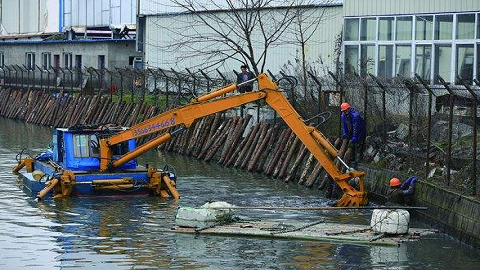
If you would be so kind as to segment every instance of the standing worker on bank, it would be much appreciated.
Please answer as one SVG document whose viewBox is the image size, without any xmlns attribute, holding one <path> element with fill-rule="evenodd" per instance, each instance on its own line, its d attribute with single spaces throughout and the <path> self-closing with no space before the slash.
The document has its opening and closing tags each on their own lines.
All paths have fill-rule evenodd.
<svg viewBox="0 0 480 270">
<path fill-rule="evenodd" d="M 340 108 L 341 110 L 341 118 L 343 130 L 342 135 L 342 139 L 349 139 L 349 148 L 352 148 L 352 152 L 353 168 L 357 169 L 359 160 L 360 161 L 364 146 L 366 134 L 366 128 L 364 119 L 346 102 L 341 104 Z"/>
<path fill-rule="evenodd" d="M 248 66 L 244 64 L 244 65 L 241 66 L 241 72 L 237 74 L 237 79 L 236 84 L 239 84 L 255 78 L 255 74 L 254 76 L 253 72 L 249 71 Z M 251 92 L 253 89 L 253 83 L 249 83 L 239 87 L 239 92 L 243 93 L 246 92 Z"/>
<path fill-rule="evenodd" d="M 389 183 L 390 189 L 387 194 L 388 195 L 387 204 L 410 205 L 414 192 L 415 185 L 418 179 L 417 177 L 411 176 L 403 183 L 397 178 L 392 178 Z"/>
</svg>

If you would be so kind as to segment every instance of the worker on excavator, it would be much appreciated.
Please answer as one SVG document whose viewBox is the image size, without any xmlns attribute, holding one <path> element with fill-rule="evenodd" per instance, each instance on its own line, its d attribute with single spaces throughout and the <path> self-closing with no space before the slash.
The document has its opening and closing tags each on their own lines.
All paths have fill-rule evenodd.
<svg viewBox="0 0 480 270">
<path fill-rule="evenodd" d="M 349 146 L 352 150 L 352 154 L 353 168 L 357 169 L 359 160 L 360 161 L 364 146 L 366 134 L 366 128 L 364 119 L 360 115 L 353 107 L 351 107 L 349 103 L 343 102 L 340 107 L 341 111 L 341 118 L 343 130 L 342 135 L 342 139 L 349 139 Z"/>
<path fill-rule="evenodd" d="M 418 178 L 414 176 L 410 176 L 403 184 L 398 178 L 392 178 L 389 183 L 390 189 L 387 194 L 388 196 L 387 204 L 410 205 L 414 192 L 416 182 Z"/>
</svg>

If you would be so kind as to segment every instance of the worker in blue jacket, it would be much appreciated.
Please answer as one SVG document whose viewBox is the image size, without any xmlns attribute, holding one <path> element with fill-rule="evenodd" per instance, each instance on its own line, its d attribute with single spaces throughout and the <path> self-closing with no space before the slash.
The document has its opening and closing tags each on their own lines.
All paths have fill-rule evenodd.
<svg viewBox="0 0 480 270">
<path fill-rule="evenodd" d="M 343 130 L 342 135 L 342 139 L 349 139 L 349 148 L 352 148 L 352 152 L 353 168 L 357 169 L 359 160 L 360 161 L 364 146 L 366 134 L 366 127 L 364 119 L 360 115 L 360 114 L 353 109 L 347 102 L 341 104 L 341 118 Z"/>
<path fill-rule="evenodd" d="M 402 183 L 398 178 L 392 178 L 390 181 L 390 189 L 387 193 L 388 198 L 387 200 L 387 204 L 410 205 L 413 197 L 416 181 L 417 183 L 418 178 L 414 176 L 410 176 L 406 181 Z"/>
</svg>

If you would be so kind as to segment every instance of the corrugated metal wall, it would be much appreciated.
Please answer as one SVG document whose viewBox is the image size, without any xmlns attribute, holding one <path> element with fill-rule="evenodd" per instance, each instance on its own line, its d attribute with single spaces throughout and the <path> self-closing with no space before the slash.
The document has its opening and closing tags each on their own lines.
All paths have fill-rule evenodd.
<svg viewBox="0 0 480 270">
<path fill-rule="evenodd" d="M 163 14 L 180 13 L 185 11 L 185 9 L 176 4 L 171 0 L 140 0 L 140 13 L 143 15 L 154 15 Z M 202 10 L 206 9 L 211 10 L 226 9 L 230 9 L 226 1 L 198 0 L 193 1 L 193 3 L 197 8 L 198 10 Z M 309 1 L 301 0 L 292 0 L 287 3 L 302 4 L 333 5 L 342 5 L 344 0 L 307 0 Z M 268 4 L 270 7 L 275 6 L 285 6 L 287 2 L 285 1 L 268 1 Z M 230 1 L 236 6 L 241 7 L 243 1 Z M 187 1 L 179 1 L 184 3 Z"/>
<path fill-rule="evenodd" d="M 203 62 L 202 57 L 188 57 L 179 63 L 178 59 L 185 57 L 184 52 L 164 50 L 164 46 L 175 41 L 178 37 L 167 30 L 170 28 L 182 29 L 186 31 L 194 31 L 193 27 L 187 27 L 190 20 L 188 14 L 178 14 L 174 15 L 164 16 L 153 15 L 147 16 L 146 29 L 145 54 L 146 65 L 151 67 L 172 68 L 179 70 L 190 68 L 197 70 Z M 320 26 L 306 48 L 307 58 L 310 63 L 323 61 L 326 67 L 334 70 L 335 54 L 334 56 L 335 40 L 341 31 L 343 18 L 342 17 L 342 6 L 336 6 L 338 7 L 316 8 L 319 17 L 325 8 L 323 20 Z M 289 44 L 269 49 L 269 53 L 266 68 L 274 72 L 278 72 L 282 66 L 289 62 L 295 63 L 295 58 L 300 56 L 300 46 L 293 44 Z M 238 61 L 233 59 L 225 62 L 219 69 L 223 71 L 231 72 L 233 69 L 238 70 L 240 65 Z M 212 43 L 212 46 L 218 46 L 218 43 Z M 209 47 L 208 43 L 200 46 Z M 261 47 L 261 44 L 257 44 L 256 47 Z M 195 30 L 200 29 L 196 26 Z"/>
<path fill-rule="evenodd" d="M 79 26 L 108 26 L 112 25 L 135 24 L 136 22 L 136 6 L 137 0 L 62 0 L 64 3 L 64 27 Z"/>
<path fill-rule="evenodd" d="M 480 0 L 344 0 L 344 16 L 380 15 L 399 14 L 433 13 L 442 12 L 455 12 L 480 10 Z"/>
<path fill-rule="evenodd" d="M 28 34 L 58 31 L 58 19 L 59 0 L 3 0 L 2 14 L 0 16 L 2 19 L 2 24 L 0 28 L 0 35 L 21 34 Z"/>
</svg>

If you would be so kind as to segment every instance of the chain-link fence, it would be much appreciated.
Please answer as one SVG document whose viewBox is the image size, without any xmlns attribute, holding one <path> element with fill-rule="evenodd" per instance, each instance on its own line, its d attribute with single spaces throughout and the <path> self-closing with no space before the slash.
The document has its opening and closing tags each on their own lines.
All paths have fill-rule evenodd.
<svg viewBox="0 0 480 270">
<path fill-rule="evenodd" d="M 171 69 L 147 69 L 141 70 L 129 68 L 99 69 L 88 67 L 82 69 L 76 68 L 64 68 L 58 67 L 45 70 L 37 66 L 32 70 L 23 66 L 13 65 L 0 68 L 0 85 L 5 88 L 24 89 L 30 89 L 56 92 L 90 94 L 106 94 L 115 99 L 130 102 L 141 100 L 148 101 L 164 109 L 184 104 L 192 98 L 232 82 L 232 76 L 227 76 L 217 71 L 216 77 L 209 75 L 202 71 L 192 72 L 187 69 L 184 73 Z"/>
<path fill-rule="evenodd" d="M 448 84 L 439 76 L 437 85 L 431 85 L 417 76 L 413 79 L 397 77 L 386 79 L 370 75 L 366 76 L 346 75 L 339 76 L 331 73 L 327 76 L 319 77 L 310 72 L 310 76 L 307 82 L 309 91 L 314 98 L 304 96 L 308 103 L 321 108 L 321 112 L 329 112 L 332 116 L 319 127 L 324 133 L 332 135 L 341 133 L 339 104 L 347 101 L 365 118 L 367 125 L 367 137 L 364 155 L 364 162 L 377 167 L 386 168 L 405 173 L 421 175 L 425 179 L 450 186 L 470 194 L 480 194 L 480 183 L 477 179 L 477 126 L 477 106 L 480 87 L 480 82 L 474 81 L 474 85 L 457 78 L 456 84 Z M 306 112 L 313 112 L 307 107 L 298 110 Z"/>
<path fill-rule="evenodd" d="M 477 107 L 480 82 L 474 81 L 472 85 L 459 79 L 455 85 L 446 84 L 442 78 L 438 78 L 439 84 L 431 85 L 423 81 L 418 76 L 414 79 L 396 77 L 387 79 L 373 76 L 340 75 L 329 72 L 319 72 L 309 69 L 305 74 L 306 80 L 296 72 L 282 71 L 277 74 L 267 73 L 278 83 L 293 105 L 308 124 L 315 125 L 328 136 L 341 136 L 341 126 L 339 104 L 344 101 L 348 102 L 365 118 L 367 125 L 367 139 L 364 154 L 364 161 L 374 166 L 420 175 L 432 181 L 439 181 L 447 185 L 478 194 L 480 190 L 480 183 L 477 179 L 476 175 Z M 236 81 L 236 72 L 224 74 L 217 70 L 208 74 L 200 70 L 195 72 L 188 70 L 181 72 L 172 69 L 150 68 L 142 70 L 128 68 L 104 69 L 86 68 L 82 69 L 54 68 L 43 70 L 37 66 L 35 71 L 17 65 L 0 68 L 0 83 L 4 88 L 35 89 L 42 91 L 108 95 L 113 99 L 129 102 L 142 101 L 156 106 L 162 111 L 188 103 L 192 98 Z M 261 105 L 256 107 L 259 115 Z M 274 121 L 278 118 L 275 114 Z"/>
</svg>

